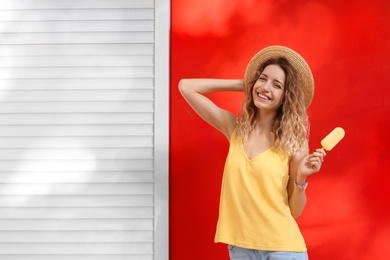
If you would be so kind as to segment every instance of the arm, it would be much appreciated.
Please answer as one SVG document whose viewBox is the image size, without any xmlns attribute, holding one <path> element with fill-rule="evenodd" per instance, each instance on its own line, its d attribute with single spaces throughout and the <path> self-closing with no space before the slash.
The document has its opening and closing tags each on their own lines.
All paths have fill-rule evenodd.
<svg viewBox="0 0 390 260">
<path fill-rule="evenodd" d="M 222 91 L 244 91 L 244 85 L 243 80 L 228 80 L 206 79 L 182 79 L 179 83 L 179 89 L 184 98 L 197 114 L 208 123 L 221 132 L 230 140 L 230 136 L 236 126 L 236 118 L 234 114 L 215 105 L 210 99 L 204 95 L 208 93 Z"/>
<path fill-rule="evenodd" d="M 317 172 L 320 170 L 323 160 L 326 154 L 323 149 L 318 149 L 313 153 L 307 156 L 307 151 L 299 153 L 291 158 L 290 165 L 290 177 L 288 185 L 289 202 L 291 213 L 294 218 L 298 218 L 302 213 L 306 204 L 307 200 L 305 190 L 301 190 L 300 188 L 296 187 L 294 182 L 296 178 L 298 184 L 303 184 L 308 176 Z"/>
</svg>

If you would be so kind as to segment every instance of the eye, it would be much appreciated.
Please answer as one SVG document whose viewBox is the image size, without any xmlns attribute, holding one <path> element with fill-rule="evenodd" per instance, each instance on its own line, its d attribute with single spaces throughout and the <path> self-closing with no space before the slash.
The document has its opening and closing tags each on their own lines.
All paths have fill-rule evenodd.
<svg viewBox="0 0 390 260">
<path fill-rule="evenodd" d="M 266 77 L 261 75 L 261 76 L 257 79 L 261 81 L 265 81 L 268 79 Z"/>
<path fill-rule="evenodd" d="M 274 84 L 275 87 L 279 89 L 282 89 L 282 86 L 279 84 Z"/>
</svg>

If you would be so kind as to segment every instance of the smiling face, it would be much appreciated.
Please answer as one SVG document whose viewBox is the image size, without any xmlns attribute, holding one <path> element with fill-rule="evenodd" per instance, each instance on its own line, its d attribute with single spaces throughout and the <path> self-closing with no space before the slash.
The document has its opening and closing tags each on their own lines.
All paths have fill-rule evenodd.
<svg viewBox="0 0 390 260">
<path fill-rule="evenodd" d="M 252 91 L 253 101 L 255 106 L 260 109 L 265 110 L 277 111 L 282 102 L 285 89 L 285 81 L 286 77 L 285 73 L 280 66 L 272 64 L 267 66 L 266 66 L 255 83 Z"/>
</svg>

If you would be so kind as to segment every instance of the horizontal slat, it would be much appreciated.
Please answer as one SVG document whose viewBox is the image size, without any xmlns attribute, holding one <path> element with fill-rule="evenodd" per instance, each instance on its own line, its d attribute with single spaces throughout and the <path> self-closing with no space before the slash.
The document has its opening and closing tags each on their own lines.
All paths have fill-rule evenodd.
<svg viewBox="0 0 390 260">
<path fill-rule="evenodd" d="M 64 10 L 53 9 L 49 10 L 0 10 L 0 21 L 78 21 L 105 20 L 140 20 L 138 19 L 147 20 L 154 20 L 154 9 L 150 8 L 140 9 L 142 8 L 132 9 L 123 8 L 119 9 L 109 9 L 69 9 L 64 12 Z"/>
<path fill-rule="evenodd" d="M 49 33 L 53 32 L 57 33 L 66 32 L 109 32 L 143 32 L 154 31 L 154 20 L 132 20 L 128 21 L 124 20 L 120 21 L 95 20 L 96 21 L 30 21 L 0 22 L 0 31 L 3 33 Z"/>
<path fill-rule="evenodd" d="M 153 124 L 132 124 L 118 125 L 116 124 L 104 125 L 36 125 L 22 126 L 18 125 L 6 126 L 0 124 L 0 136 L 70 136 L 115 136 L 138 135 L 153 135 Z"/>
<path fill-rule="evenodd" d="M 71 257 L 72 260 L 153 260 L 154 258 L 153 254 L 142 254 L 144 255 L 136 254 L 121 254 L 119 252 L 115 254 L 99 255 L 95 253 L 79 255 L 80 254 L 72 254 Z M 55 260 L 69 260 L 70 256 L 69 255 L 47 254 L 49 255 L 37 254 L 29 255 L 25 254 L 21 254 L 21 252 L 10 255 L 11 254 L 0 254 L 0 258 L 1 257 L 8 260 Z"/>
<path fill-rule="evenodd" d="M 44 45 L 46 44 L 38 45 L 30 45 L 26 44 L 20 45 L 5 45 L 1 40 L 0 49 L 0 56 L 54 56 L 59 55 L 63 56 L 70 55 L 84 55 L 88 56 L 93 55 L 149 55 L 154 54 L 154 47 L 153 43 L 119 43 L 101 44 L 97 43 L 93 44 L 85 44 L 81 43 L 68 45 L 66 44 Z"/>
<path fill-rule="evenodd" d="M 132 170 L 152 170 L 152 165 L 151 160 L 142 160 L 139 159 L 135 160 L 122 160 L 118 161 L 114 160 L 46 160 L 1 160 L 0 171 L 3 172 L 10 172 L 14 171 L 29 172 L 41 172 L 72 171 L 76 172 L 80 171 L 84 172 L 91 171 L 95 171 Z"/>
<path fill-rule="evenodd" d="M 86 171 L 90 170 L 99 171 L 112 171 L 119 170 L 123 171 L 134 170 L 153 170 L 153 159 L 123 159 L 125 160 L 111 159 L 106 160 L 38 160 L 2 160 L 0 164 L 0 171 L 37 171 L 49 172 L 64 171 Z"/>
<path fill-rule="evenodd" d="M 98 66 L 104 67 L 117 66 L 115 67 L 148 66 L 153 66 L 153 55 L 147 55 L 117 56 L 91 55 L 89 56 L 7 56 L 1 57 L 0 62 L 0 67 L 100 67 Z M 95 80 L 96 83 L 99 80 Z M 105 86 L 111 86 L 110 84 Z M 55 88 L 58 86 L 54 87 L 51 88 Z"/>
<path fill-rule="evenodd" d="M 17 45 L 24 44 L 71 44 L 116 44 L 120 43 L 124 44 L 133 43 L 154 43 L 154 32 L 81 32 L 79 33 L 6 33 L 2 34 L 2 39 L 1 44 L 4 45 L 13 44 Z"/>
<path fill-rule="evenodd" d="M 114 220 L 106 219 L 87 219 L 83 220 L 69 219 L 61 219 L 57 220 L 47 219 L 43 220 L 31 219 L 3 219 L 0 223 L 0 236 L 2 231 L 67 231 L 71 230 L 84 231 L 142 231 L 153 231 L 153 219 L 112 219 Z"/>
<path fill-rule="evenodd" d="M 98 172 L 82 172 L 76 171 L 78 172 L 13 172 L 11 175 L 11 172 L 0 172 L 0 184 L 11 183 L 32 183 L 30 184 L 39 183 L 107 183 L 146 182 L 153 182 L 153 171 L 138 171 Z M 59 167 L 63 164 L 59 163 Z M 4 161 L 0 161 L 0 165 L 1 163 Z"/>
<path fill-rule="evenodd" d="M 121 208 L 117 207 L 104 207 L 106 208 L 98 207 L 95 208 L 91 207 L 86 207 L 74 208 L 70 207 L 66 208 L 55 208 L 51 207 L 49 208 L 0 208 L 0 221 L 3 219 L 107 219 L 140 218 L 153 218 L 153 207 L 125 207 Z"/>
<path fill-rule="evenodd" d="M 153 158 L 154 154 L 153 155 L 154 149 L 151 147 L 139 147 L 135 148 L 97 148 L 83 149 L 61 148 L 57 149 L 53 148 L 43 149 L 4 149 L 0 148 L 0 160 L 35 160 L 33 159 L 42 160 L 46 159 L 49 160 L 89 160 L 94 159 L 98 160 L 103 159 L 117 159 L 121 160 L 126 159 L 148 159 Z M 126 174 L 124 173 L 110 173 L 107 174 L 115 176 L 115 174 Z M 99 178 L 99 175 L 96 175 L 95 178 Z M 80 171 L 79 174 L 83 174 Z"/>
<path fill-rule="evenodd" d="M 134 66 L 132 67 L 62 67 L 22 68 L 0 68 L 0 78 L 4 79 L 33 78 L 47 78 L 51 79 L 56 78 L 93 78 L 97 79 L 102 78 L 133 78 L 141 77 L 141 78 L 154 76 L 154 71 L 152 66 L 146 66 L 142 67 Z"/>
<path fill-rule="evenodd" d="M 59 0 L 33 0 L 35 1 L 27 0 L 2 0 L 0 3 L 0 9 L 33 9 L 31 10 L 38 9 L 82 9 L 86 8 L 89 9 L 112 8 L 154 8 L 154 0 L 133 0 L 129 1 L 117 0 L 109 0 L 111 1 L 103 0 L 86 1 L 74 0 L 69 0 L 65 1 Z"/>
<path fill-rule="evenodd" d="M 153 183 L 146 183 L 142 182 L 136 183 L 129 182 L 131 183 L 86 183 L 82 184 L 78 183 L 64 183 L 60 184 L 54 183 L 30 184 L 0 184 L 0 195 L 44 195 L 48 194 L 53 195 L 128 195 L 137 194 L 146 195 L 153 194 Z"/>
<path fill-rule="evenodd" d="M 34 91 L 23 90 L 19 91 L 7 91 L 5 98 L 8 101 L 24 101 L 29 102 L 34 101 L 51 102 L 60 101 L 58 102 L 79 101 L 122 101 L 139 100 L 137 101 L 146 100 L 154 100 L 154 90 L 146 90 L 79 90 L 52 90 L 42 91 L 38 90 Z"/>
<path fill-rule="evenodd" d="M 54 243 L 48 244 L 32 243 L 26 243 L 0 244 L 0 254 L 19 254 L 22 252 L 27 255 L 28 254 L 32 255 L 37 254 L 48 254 L 46 255 L 59 254 L 67 255 L 73 260 L 73 254 L 100 254 L 104 255 L 117 254 L 119 251 L 123 254 L 151 254 L 153 251 L 153 242 L 145 243 L 84 243 L 82 240 L 78 243 Z"/>
<path fill-rule="evenodd" d="M 55 113 L 89 113 L 126 112 L 130 113 L 137 112 L 142 113 L 154 111 L 153 101 L 80 101 L 58 102 L 45 101 L 34 102 L 36 101 L 24 102 L 7 102 L 3 100 L 0 103 L 0 114 L 13 113 L 48 113 L 46 112 Z"/>
<path fill-rule="evenodd" d="M 134 194 L 132 195 L 58 195 L 0 195 L 0 207 L 21 207 L 25 206 L 32 207 L 72 207 L 76 208 L 81 207 L 122 207 L 145 206 L 154 206 L 153 195 L 143 194 Z M 28 219 L 28 216 L 24 217 Z"/>
<path fill-rule="evenodd" d="M 89 78 L 65 79 L 64 78 L 58 79 L 42 79 L 0 79 L 0 90 L 4 91 L 9 90 L 89 90 L 97 90 L 102 89 L 106 90 L 127 89 L 127 90 L 134 89 L 154 89 L 153 82 L 153 78 L 129 78 L 93 79 Z"/>
<path fill-rule="evenodd" d="M 18 114 L 0 114 L 0 137 L 3 131 L 1 127 L 3 125 L 42 125 L 76 125 L 81 124 L 88 125 L 92 124 L 93 125 L 118 124 L 118 125 L 125 124 L 133 125 L 133 127 L 137 127 L 138 124 L 144 125 L 153 123 L 153 113 L 46 113 L 36 114 L 38 113 L 24 114 Z"/>
<path fill-rule="evenodd" d="M 110 148 L 117 148 L 121 147 L 125 148 L 148 147 L 153 147 L 154 143 L 153 140 L 153 136 L 128 136 L 124 137 L 103 137 L 105 138 L 97 137 L 9 137 L 5 138 L 0 136 L 0 143 L 2 148 L 27 148 L 25 149 L 34 148 L 101 148 L 105 147 Z"/>
<path fill-rule="evenodd" d="M 149 231 L 82 231 L 75 230 L 71 231 L 0 231 L 0 243 L 5 242 L 12 243 L 10 242 L 19 243 L 35 243 L 38 247 L 39 243 L 53 243 L 53 247 L 59 246 L 61 245 L 56 243 L 71 243 L 78 242 L 87 244 L 88 243 L 111 243 L 140 242 L 152 242 L 153 238 L 153 232 Z M 5 253 L 4 251 L 0 251 L 0 252 Z"/>
</svg>

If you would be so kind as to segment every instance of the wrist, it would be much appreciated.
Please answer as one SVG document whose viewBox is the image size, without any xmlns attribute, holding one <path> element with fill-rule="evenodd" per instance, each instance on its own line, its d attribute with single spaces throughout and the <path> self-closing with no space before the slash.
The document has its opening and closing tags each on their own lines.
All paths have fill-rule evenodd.
<svg viewBox="0 0 390 260">
<path fill-rule="evenodd" d="M 299 182 L 296 177 L 294 180 L 295 187 L 296 187 L 303 191 L 304 190 L 307 188 L 308 184 L 308 182 L 306 178 L 303 180 L 305 181 Z"/>
<path fill-rule="evenodd" d="M 307 180 L 307 176 L 305 175 L 297 174 L 296 178 L 295 179 L 297 183 L 302 184 Z"/>
</svg>

